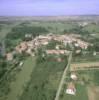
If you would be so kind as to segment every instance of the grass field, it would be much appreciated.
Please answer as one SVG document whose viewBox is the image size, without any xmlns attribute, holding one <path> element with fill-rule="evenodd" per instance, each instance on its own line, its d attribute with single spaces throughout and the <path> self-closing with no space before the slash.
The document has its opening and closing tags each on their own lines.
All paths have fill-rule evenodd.
<svg viewBox="0 0 99 100">
<path fill-rule="evenodd" d="M 76 95 L 73 96 L 73 95 L 66 94 L 65 92 L 66 88 L 63 90 L 63 96 L 59 98 L 61 99 L 59 100 L 88 100 L 88 97 L 86 87 L 84 85 L 76 84 Z"/>
<path fill-rule="evenodd" d="M 27 87 L 26 87 L 24 92 L 22 96 L 21 95 L 20 100 L 54 100 L 56 94 L 57 88 L 58 88 L 61 77 L 62 74 L 66 64 L 66 62 L 61 62 L 51 61 L 45 60 L 47 61 L 41 62 L 38 64 L 36 64 L 36 66 L 33 72 L 31 77 L 31 81 L 29 82 Z"/>
<path fill-rule="evenodd" d="M 89 100 L 99 100 L 99 86 L 88 86 L 87 88 L 88 92 L 88 96 Z"/>
<path fill-rule="evenodd" d="M 7 96 L 6 94 L 4 98 L 4 99 L 3 98 L 1 99 L 0 100 L 12 100 L 17 100 L 18 96 L 22 94 L 23 91 L 25 86 L 26 86 L 28 81 L 30 80 L 31 74 L 35 66 L 35 58 L 30 58 L 32 57 L 28 58 L 24 61 L 24 65 L 22 67 L 20 72 L 16 73 L 15 77 L 14 75 L 15 79 L 15 80 L 10 83 L 10 91 Z M 5 98 L 6 96 L 6 99 Z"/>
<path fill-rule="evenodd" d="M 86 30 L 92 33 L 95 32 L 95 33 L 99 32 L 99 28 L 98 25 L 89 24 L 89 25 L 84 28 Z"/>
<path fill-rule="evenodd" d="M 96 33 L 92 36 L 98 39 L 99 37 L 99 32 L 97 33 Z"/>
<path fill-rule="evenodd" d="M 78 76 L 80 77 L 78 77 L 80 81 L 84 81 L 82 82 L 86 85 L 87 89 L 88 96 L 88 100 L 99 100 L 99 70 L 92 70 L 88 71 L 83 71 L 79 72 L 78 70 Z"/>
<path fill-rule="evenodd" d="M 40 22 L 42 21 L 35 21 L 27 22 L 23 21 L 25 22 L 19 21 L 21 22 L 17 21 L 19 22 L 15 22 L 11 24 L 4 24 L 1 31 L 0 32 L 0 38 L 3 38 L 7 33 L 11 31 L 11 29 L 17 25 L 23 26 L 21 25 L 32 26 L 40 26 L 45 28 L 49 30 L 49 32 L 55 33 L 62 34 L 64 30 L 67 30 L 68 31 L 76 27 L 77 26 L 79 25 L 75 22 L 71 23 L 73 22 L 63 22 L 59 21 L 55 22 L 50 21 L 52 22 L 48 21 L 42 22 L 44 21 Z M 86 30 L 90 32 L 90 33 L 94 33 L 95 32 L 96 34 L 97 32 L 98 34 L 99 31 L 98 25 L 88 24 L 87 26 L 82 29 L 85 30 Z M 99 35 L 97 34 L 98 38 L 99 36 Z M 24 23 L 26 24 L 21 24 Z"/>
<path fill-rule="evenodd" d="M 88 54 L 84 55 L 73 57 L 72 62 L 75 63 L 80 63 L 92 61 L 92 62 L 95 61 L 93 62 L 97 61 L 95 62 L 99 61 L 99 54 L 98 54 L 95 56 L 94 56 L 91 54 Z"/>
<path fill-rule="evenodd" d="M 78 77 L 78 81 L 75 82 L 76 86 L 75 84 L 76 90 L 76 95 L 72 96 L 74 95 L 69 95 L 65 93 L 65 92 L 67 88 L 66 84 L 63 89 L 63 91 L 60 97 L 60 100 L 99 100 L 99 80 L 98 82 L 99 78 L 99 70 L 92 70 L 90 71 L 83 71 L 79 72 L 81 71 L 76 72 L 76 73 Z"/>
<path fill-rule="evenodd" d="M 40 26 L 45 28 L 49 30 L 49 32 L 55 33 L 58 34 L 56 33 L 60 34 L 63 33 L 64 29 L 67 30 L 69 30 L 75 27 L 76 24 L 77 26 L 77 24 L 65 22 L 65 23 L 58 21 L 60 22 L 53 22 L 47 21 L 49 22 L 31 22 L 27 24 L 24 25 L 31 26 Z"/>
<path fill-rule="evenodd" d="M 35 58 L 28 58 L 24 63 L 22 70 L 15 75 L 15 81 L 11 82 L 10 87 L 11 90 L 7 96 L 6 95 L 7 99 L 1 99 L 0 97 L 0 100 L 17 100 L 15 99 L 22 100 L 54 100 L 58 86 L 59 86 L 60 79 L 64 69 L 64 67 L 66 64 L 66 62 L 60 62 L 48 61 L 42 62 L 38 64 L 34 64 L 36 63 Z M 40 26 L 48 29 L 49 31 L 49 32 L 62 34 L 64 30 L 69 30 L 76 27 L 77 23 L 75 24 L 76 23 L 60 22 L 38 22 L 40 21 L 35 22 L 31 21 L 31 22 L 26 24 L 26 25 L 31 26 Z M 88 100 L 87 92 L 86 88 L 86 84 L 84 85 L 78 84 L 76 85 L 77 91 L 75 96 L 67 95 L 63 90 L 63 97 L 59 100 Z M 84 55 L 86 56 L 79 57 L 75 59 L 74 57 L 74 62 L 76 63 L 80 62 L 81 63 L 86 62 L 88 66 L 91 66 L 91 63 L 88 61 L 98 61 L 99 59 L 99 55 L 97 56 L 92 56 Z M 0 32 L 0 40 L 4 39 L 7 33 L 11 32 L 11 30 L 14 26 L 15 27 L 21 23 L 19 22 L 17 22 L 9 25 L 7 24 L 3 25 L 3 26 Z M 99 75 L 93 76 L 95 74 L 89 73 L 88 74 L 90 75 L 85 74 L 81 76 L 83 80 L 84 75 L 86 77 L 85 79 L 85 83 L 89 83 L 86 81 L 92 80 L 92 83 L 97 83 L 98 78 L 96 76 L 97 76 Z M 98 25 L 94 25 L 90 24 L 83 29 L 86 30 L 92 33 L 95 32 L 95 33 L 99 31 Z M 81 67 L 86 65 L 84 64 L 82 65 L 78 64 L 74 65 L 76 66 L 80 66 Z M 93 63 L 93 65 L 99 65 L 99 63 Z M 99 34 L 97 33 L 95 37 L 99 37 Z M 89 76 L 89 75 L 92 76 L 91 80 Z M 13 42 L 17 42 L 16 40 L 14 41 L 13 39 Z M 94 79 L 95 77 L 96 77 L 96 79 Z M 73 64 L 72 66 L 74 66 Z"/>
<path fill-rule="evenodd" d="M 11 29 L 21 23 L 22 22 L 14 22 L 16 23 L 9 24 L 5 24 L 3 25 L 1 30 L 0 33 L 0 40 L 4 38 L 5 37 L 7 33 L 11 32 Z"/>
</svg>

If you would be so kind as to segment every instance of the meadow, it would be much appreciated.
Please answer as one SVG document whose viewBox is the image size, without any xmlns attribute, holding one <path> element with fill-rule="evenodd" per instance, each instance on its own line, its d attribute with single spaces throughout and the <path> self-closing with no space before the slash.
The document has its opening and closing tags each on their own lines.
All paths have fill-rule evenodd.
<svg viewBox="0 0 99 100">
<path fill-rule="evenodd" d="M 23 93 L 21 97 L 20 96 L 20 100 L 54 100 L 56 94 L 57 88 L 58 88 L 61 77 L 66 64 L 66 61 L 59 62 L 52 60 L 48 60 L 48 59 L 46 60 L 38 58 L 40 60 L 37 60 L 36 66 L 32 73 L 30 82 L 28 84 L 26 88 L 25 88 Z"/>
<path fill-rule="evenodd" d="M 86 86 L 80 84 L 76 84 L 76 94 L 74 95 L 66 94 L 65 92 L 67 87 L 65 85 L 63 90 L 62 94 L 63 93 L 60 98 L 60 100 L 88 100 L 88 96 L 86 88 Z"/>
<path fill-rule="evenodd" d="M 1 88 L 0 93 L 0 100 L 14 100 L 18 99 L 18 98 L 22 93 L 24 91 L 24 87 L 27 86 L 28 82 L 29 80 L 30 82 L 32 71 L 34 70 L 35 66 L 35 58 L 30 57 L 26 58 L 23 62 L 24 62 L 23 66 L 18 66 L 14 69 L 12 69 L 14 70 L 10 72 L 7 76 L 7 78 L 3 79 L 3 83 L 2 81 L 3 84 L 0 84 L 0 90 Z M 2 85 L 5 84 L 5 87 Z"/>
</svg>

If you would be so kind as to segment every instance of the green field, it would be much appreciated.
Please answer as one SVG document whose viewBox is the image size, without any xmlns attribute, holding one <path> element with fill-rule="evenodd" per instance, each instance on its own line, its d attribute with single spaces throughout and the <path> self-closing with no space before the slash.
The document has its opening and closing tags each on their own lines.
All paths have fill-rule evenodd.
<svg viewBox="0 0 99 100">
<path fill-rule="evenodd" d="M 80 80 L 84 82 L 86 84 L 91 85 L 89 84 L 98 85 L 99 87 L 99 76 L 98 78 L 99 74 L 99 70 L 97 69 L 92 70 L 80 71 L 77 72 Z"/>
<path fill-rule="evenodd" d="M 95 33 L 99 32 L 99 28 L 98 25 L 89 24 L 89 25 L 84 28 L 86 30 L 92 33 L 95 32 Z"/>
<path fill-rule="evenodd" d="M 94 56 L 91 54 L 85 54 L 87 55 L 82 55 L 73 57 L 73 58 L 72 62 L 75 63 L 85 62 L 94 61 L 94 62 L 97 61 L 95 62 L 99 61 L 99 55 L 98 54 L 95 56 Z"/>
<path fill-rule="evenodd" d="M 33 26 L 41 26 L 46 28 L 50 31 L 48 32 L 57 33 L 61 34 L 64 30 L 65 28 L 65 30 L 69 30 L 75 27 L 76 24 L 77 26 L 77 24 L 65 22 L 66 23 L 60 22 L 43 22 L 39 23 L 41 22 L 35 23 L 36 22 L 31 22 L 30 25 Z"/>
<path fill-rule="evenodd" d="M 7 34 L 7 33 L 11 32 L 12 28 L 16 26 L 22 22 L 14 22 L 10 24 L 8 24 L 6 23 L 2 25 L 2 27 L 0 31 L 0 40 L 4 38 Z M 1 24 L 1 23 L 0 22 L 0 24 Z"/>
<path fill-rule="evenodd" d="M 76 95 L 70 95 L 65 93 L 66 88 L 65 90 L 64 88 L 63 94 L 64 95 L 60 97 L 60 100 L 88 100 L 88 97 L 86 87 L 84 85 L 76 84 Z"/>
<path fill-rule="evenodd" d="M 45 61 L 37 63 L 35 68 L 33 72 L 31 77 L 31 81 L 29 82 L 27 87 L 25 89 L 23 94 L 20 98 L 20 100 L 54 100 L 56 94 L 57 88 L 58 88 L 61 77 L 62 74 L 66 64 L 66 62 L 59 62 L 51 60 L 52 61 L 45 60 Z"/>
<path fill-rule="evenodd" d="M 21 95 L 24 89 L 23 89 L 27 84 L 30 79 L 31 75 L 32 72 L 35 66 L 35 58 L 30 58 L 32 57 L 27 58 L 24 62 L 24 65 L 22 67 L 21 69 L 20 67 L 21 71 L 17 72 L 14 77 L 15 77 L 15 80 L 10 83 L 10 90 L 8 94 L 8 95 L 3 96 L 5 97 L 0 98 L 0 100 L 16 100 L 17 99 L 19 95 Z M 16 66 L 19 67 L 21 66 Z"/>
<path fill-rule="evenodd" d="M 33 26 L 37 27 L 41 27 L 46 28 L 49 32 L 59 34 L 63 34 L 65 29 L 67 32 L 73 29 L 78 27 L 79 29 L 78 25 L 79 26 L 77 22 L 67 21 L 68 22 L 63 21 L 65 22 L 59 21 L 22 21 L 24 22 L 20 21 L 21 22 L 17 21 L 9 24 L 6 24 L 2 25 L 2 27 L 0 33 L 0 38 L 4 37 L 6 34 L 10 32 L 13 27 L 17 26 L 21 27 L 22 26 L 35 27 Z M 98 33 L 99 32 L 98 23 L 97 25 L 89 24 L 87 26 L 82 29 L 85 30 L 91 33 Z"/>
<path fill-rule="evenodd" d="M 7 95 L 3 96 L 5 97 L 0 97 L 0 100 L 44 100 L 54 100 L 60 81 L 62 75 L 65 67 L 67 63 L 67 61 L 65 61 L 59 62 L 54 59 L 56 59 L 55 55 L 52 59 L 43 59 L 39 57 L 37 58 L 30 58 L 32 57 L 27 58 L 24 62 L 24 64 L 21 69 L 21 71 L 16 72 L 13 77 L 15 78 L 13 81 L 9 82 L 10 83 L 6 86 L 4 84 L 4 88 L 6 88 L 8 89 L 9 93 L 5 92 Z M 6 39 L 4 40 L 8 40 L 6 46 L 6 51 L 8 50 L 9 52 L 15 48 L 15 46 L 19 44 L 25 36 L 25 34 L 34 34 L 34 37 L 38 35 L 50 33 L 61 34 L 65 33 L 64 30 L 65 30 L 70 33 L 70 30 L 73 31 L 72 29 L 77 28 L 79 29 L 75 31 L 77 31 L 81 30 L 80 29 L 77 23 L 78 22 L 72 22 L 51 21 L 33 21 L 27 22 L 17 21 L 19 22 L 15 22 L 8 24 L 4 24 L 1 26 L 0 33 L 0 43 L 5 37 Z M 74 96 L 68 95 L 64 92 L 66 89 L 66 85 L 65 88 L 63 90 L 62 95 L 60 98 L 60 100 L 88 100 L 86 85 L 92 84 L 99 85 L 99 81 L 98 75 L 99 77 L 99 71 L 94 71 L 90 72 L 78 72 L 79 77 L 80 81 L 84 81 L 84 85 L 81 85 L 81 84 L 77 82 L 76 87 L 76 95 Z M 89 60 L 92 61 L 99 61 L 99 55 L 93 56 L 92 53 L 90 54 L 84 54 L 80 56 L 74 57 L 72 62 L 76 62 L 74 63 L 81 62 L 89 62 Z M 95 38 L 99 38 L 99 27 L 98 29 L 99 24 L 95 25 L 91 24 L 88 24 L 87 26 L 82 29 L 89 32 L 89 34 L 94 33 L 95 33 Z M 46 30 L 48 31 L 43 32 L 45 31 L 40 31 L 45 29 Z M 82 37 L 84 36 L 82 32 Z M 3 94 L 3 89 L 1 91 Z M 5 36 L 8 34 L 8 37 Z M 14 73 L 14 71 L 10 72 L 13 73 Z M 7 80 L 4 81 L 7 83 Z M 86 38 L 86 33 L 85 36 Z M 0 88 L 3 88 L 3 87 L 1 87 Z"/>
<path fill-rule="evenodd" d="M 83 82 L 87 87 L 89 100 L 92 100 L 90 99 L 95 100 L 99 100 L 99 70 L 91 70 L 89 71 L 84 71 L 78 72 L 79 74 L 78 73 L 79 77 L 79 78 L 82 82 L 83 80 Z"/>
</svg>

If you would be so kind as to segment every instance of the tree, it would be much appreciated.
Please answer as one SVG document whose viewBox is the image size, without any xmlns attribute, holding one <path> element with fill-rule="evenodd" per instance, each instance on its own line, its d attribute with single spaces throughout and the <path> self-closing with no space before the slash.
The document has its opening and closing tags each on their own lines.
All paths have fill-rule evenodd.
<svg viewBox="0 0 99 100">
<path fill-rule="evenodd" d="M 3 76 L 7 69 L 6 70 L 7 66 L 7 63 L 4 59 L 4 58 L 1 59 L 0 57 L 0 78 Z"/>
</svg>

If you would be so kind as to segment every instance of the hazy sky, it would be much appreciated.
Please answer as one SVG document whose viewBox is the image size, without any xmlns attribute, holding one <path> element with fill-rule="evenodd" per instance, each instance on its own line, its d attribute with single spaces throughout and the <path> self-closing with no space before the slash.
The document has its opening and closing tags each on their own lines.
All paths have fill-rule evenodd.
<svg viewBox="0 0 99 100">
<path fill-rule="evenodd" d="M 9 16 L 17 16 L 15 15 L 20 16 L 50 16 L 54 15 L 52 16 L 59 15 L 78 15 L 95 14 L 99 14 L 99 0 L 0 0 L 0 16 L 8 15 Z"/>
</svg>

